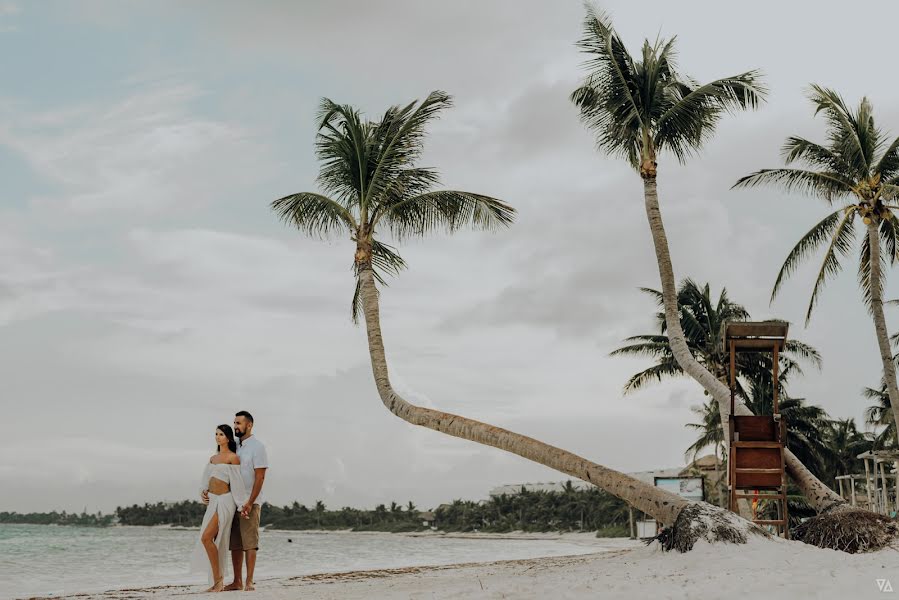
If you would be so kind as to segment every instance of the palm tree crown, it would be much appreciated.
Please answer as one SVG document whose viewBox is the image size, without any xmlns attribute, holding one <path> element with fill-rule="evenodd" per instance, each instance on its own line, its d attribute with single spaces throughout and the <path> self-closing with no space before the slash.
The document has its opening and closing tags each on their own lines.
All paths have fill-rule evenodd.
<svg viewBox="0 0 899 600">
<path fill-rule="evenodd" d="M 748 320 L 751 316 L 743 306 L 730 300 L 724 287 L 716 301 L 712 299 L 708 282 L 703 287 L 688 278 L 681 283 L 677 296 L 681 327 L 684 331 L 686 342 L 695 359 L 721 381 L 726 381 L 729 356 L 722 340 L 721 332 L 725 322 Z M 632 376 L 625 385 L 625 392 L 634 391 L 653 381 L 660 381 L 664 378 L 686 375 L 674 357 L 667 331 L 667 325 L 664 311 L 656 314 L 659 333 L 633 336 L 625 339 L 628 344 L 611 352 L 613 356 L 645 356 L 655 359 L 655 364 Z M 789 340 L 780 356 L 779 370 L 782 377 L 803 373 L 799 361 L 805 361 L 820 367 L 820 355 L 813 347 L 795 340 Z M 738 393 L 742 399 L 749 398 L 744 389 L 744 378 L 757 379 L 767 375 L 770 380 L 771 358 L 759 353 L 739 353 L 737 357 Z M 663 306 L 662 293 L 643 287 L 644 292 L 654 297 L 659 305 Z"/>
<path fill-rule="evenodd" d="M 710 137 L 723 112 L 736 109 L 755 108 L 767 92 L 760 84 L 760 74 L 754 70 L 701 85 L 679 73 L 675 59 L 674 39 L 643 42 L 641 60 L 634 60 L 613 28 L 607 15 L 588 6 L 584 25 L 585 33 L 577 45 L 591 57 L 586 64 L 589 72 L 582 85 L 571 94 L 571 99 L 580 109 L 584 123 L 596 132 L 598 146 L 610 154 L 624 157 L 645 177 L 654 177 L 656 172 L 656 155 L 665 148 L 683 162 Z"/>
<path fill-rule="evenodd" d="M 864 97 L 855 111 L 850 110 L 842 98 L 833 90 L 813 84 L 810 94 L 816 114 L 823 114 L 827 124 L 827 143 L 819 144 L 797 136 L 789 137 L 782 148 L 785 164 L 800 163 L 800 168 L 763 169 L 739 179 L 734 187 L 751 187 L 766 184 L 775 185 L 787 191 L 799 191 L 821 198 L 829 204 L 839 203 L 841 207 L 829 214 L 804 235 L 789 253 L 778 274 L 771 295 L 772 302 L 783 283 L 795 270 L 801 262 L 825 244 L 826 251 L 813 288 L 806 315 L 808 323 L 825 281 L 841 272 L 841 260 L 851 253 L 856 233 L 854 225 L 857 218 L 861 218 L 866 226 L 872 223 L 878 227 L 881 242 L 885 247 L 885 258 L 891 265 L 897 258 L 897 232 L 899 225 L 894 212 L 899 192 L 899 136 L 888 144 L 885 134 L 875 124 L 871 103 Z M 870 306 L 874 291 L 871 284 L 871 251 L 868 238 L 862 236 L 858 273 L 866 302 Z"/>
<path fill-rule="evenodd" d="M 324 193 L 302 192 L 289 195 L 272 202 L 272 208 L 281 218 L 311 236 L 324 237 L 336 234 L 347 234 L 358 245 L 354 265 L 358 281 L 351 308 L 354 321 L 359 317 L 359 268 L 372 268 L 378 282 L 384 284 L 384 273 L 396 274 L 406 266 L 396 249 L 380 241 L 377 233 L 386 228 L 397 239 L 426 235 L 440 228 L 452 232 L 465 225 L 489 229 L 512 224 L 515 211 L 511 206 L 495 198 L 468 192 L 452 190 L 431 191 L 439 179 L 435 169 L 415 166 L 422 150 L 426 124 L 451 104 L 451 96 L 436 90 L 423 101 L 389 108 L 378 122 L 364 120 L 356 108 L 323 99 L 319 109 L 316 154 L 321 163 L 318 182 Z"/>
</svg>

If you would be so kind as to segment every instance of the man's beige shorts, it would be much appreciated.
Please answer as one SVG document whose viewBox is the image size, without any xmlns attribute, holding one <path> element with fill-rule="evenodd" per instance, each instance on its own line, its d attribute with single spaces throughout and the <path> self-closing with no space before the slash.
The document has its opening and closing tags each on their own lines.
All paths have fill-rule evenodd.
<svg viewBox="0 0 899 600">
<path fill-rule="evenodd" d="M 230 543 L 230 550 L 258 550 L 259 544 L 259 534 L 260 514 L 261 508 L 259 504 L 254 504 L 249 512 L 249 519 L 244 519 L 239 512 L 236 512 L 232 521 Z"/>
</svg>

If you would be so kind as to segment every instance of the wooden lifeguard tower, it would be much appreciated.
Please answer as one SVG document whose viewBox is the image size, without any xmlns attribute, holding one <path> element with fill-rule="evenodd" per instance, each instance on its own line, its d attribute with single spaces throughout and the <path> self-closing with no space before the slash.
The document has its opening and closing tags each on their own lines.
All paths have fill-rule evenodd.
<svg viewBox="0 0 899 600">
<path fill-rule="evenodd" d="M 752 519 L 759 525 L 774 526 L 777 534 L 789 539 L 785 461 L 786 428 L 779 412 L 778 393 L 778 377 L 779 355 L 785 344 L 789 324 L 781 321 L 766 321 L 762 322 L 730 322 L 725 325 L 723 334 L 725 347 L 729 353 L 730 409 L 729 426 L 728 480 L 730 496 L 729 507 L 731 511 L 738 512 L 738 500 L 743 499 L 773 502 L 777 510 L 776 519 Z M 736 391 L 736 355 L 740 352 L 771 352 L 773 356 L 772 365 L 773 398 L 771 415 L 740 416 L 734 414 Z"/>
</svg>

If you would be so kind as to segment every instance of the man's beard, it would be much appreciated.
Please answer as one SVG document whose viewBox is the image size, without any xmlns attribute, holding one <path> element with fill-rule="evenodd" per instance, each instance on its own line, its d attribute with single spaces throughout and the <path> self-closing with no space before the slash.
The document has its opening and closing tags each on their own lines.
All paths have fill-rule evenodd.
<svg viewBox="0 0 899 600">
<path fill-rule="evenodd" d="M 241 438 L 244 436 L 244 432 L 237 429 L 235 429 L 234 432 L 236 437 Z"/>
</svg>

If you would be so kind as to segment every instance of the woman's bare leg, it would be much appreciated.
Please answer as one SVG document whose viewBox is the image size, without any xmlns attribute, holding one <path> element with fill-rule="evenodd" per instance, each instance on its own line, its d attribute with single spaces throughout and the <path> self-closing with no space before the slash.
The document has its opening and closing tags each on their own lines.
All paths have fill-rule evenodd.
<svg viewBox="0 0 899 600">
<path fill-rule="evenodd" d="M 216 512 L 211 519 L 209 524 L 202 534 L 201 539 L 208 556 L 213 575 L 214 583 L 206 592 L 220 592 L 223 588 L 223 578 L 218 559 L 218 550 L 215 544 L 215 539 L 218 534 L 219 526 L 218 514 Z"/>
</svg>

